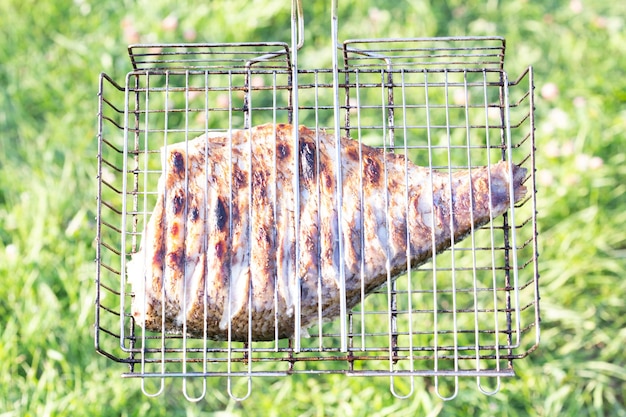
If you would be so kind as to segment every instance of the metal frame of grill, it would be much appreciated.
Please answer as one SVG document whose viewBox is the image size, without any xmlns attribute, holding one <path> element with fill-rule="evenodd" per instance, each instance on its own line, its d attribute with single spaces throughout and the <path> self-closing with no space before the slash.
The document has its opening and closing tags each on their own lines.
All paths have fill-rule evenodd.
<svg viewBox="0 0 626 417">
<path fill-rule="evenodd" d="M 534 85 L 532 67 L 512 81 L 504 70 L 505 41 L 497 37 L 366 39 L 337 43 L 336 12 L 333 17 L 333 44 L 339 47 L 330 69 L 302 69 L 297 67 L 297 50 L 303 45 L 301 10 L 295 1 L 291 44 L 276 42 L 223 44 L 133 45 L 128 48 L 133 68 L 121 85 L 102 73 L 99 86 L 98 177 L 95 344 L 98 352 L 130 367 L 124 377 L 140 377 L 146 395 L 162 394 L 166 378 L 181 377 L 185 396 L 194 401 L 206 396 L 208 376 L 226 377 L 229 395 L 240 400 L 251 395 L 253 377 L 337 373 L 354 376 L 389 376 L 391 391 L 400 398 L 414 393 L 414 377 L 433 376 L 437 394 L 446 400 L 457 396 L 459 376 L 476 377 L 480 391 L 489 394 L 499 391 L 501 377 L 514 376 L 513 361 L 525 357 L 539 345 L 539 305 L 535 170 Z M 141 232 L 156 201 L 156 181 L 161 172 L 159 148 L 165 144 L 189 140 L 206 132 L 243 129 L 266 122 L 301 124 L 347 136 L 390 152 L 406 154 L 415 163 L 450 172 L 507 160 L 528 168 L 527 198 L 509 211 L 426 264 L 408 272 L 371 295 L 350 312 L 344 308 L 338 320 L 314 326 L 306 336 L 297 329 L 295 338 L 270 342 L 221 342 L 147 332 L 136 326 L 130 314 L 131 293 L 124 274 L 127 258 L 139 248 Z M 409 379 L 409 392 L 397 392 L 396 378 Z M 243 380 L 243 393 L 234 388 L 237 380 Z"/>
</svg>

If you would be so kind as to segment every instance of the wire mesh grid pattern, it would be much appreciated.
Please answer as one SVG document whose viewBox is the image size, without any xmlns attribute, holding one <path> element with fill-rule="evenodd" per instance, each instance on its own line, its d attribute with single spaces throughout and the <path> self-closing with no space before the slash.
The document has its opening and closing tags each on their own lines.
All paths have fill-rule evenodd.
<svg viewBox="0 0 626 417">
<path fill-rule="evenodd" d="M 96 349 L 105 356 L 129 366 L 126 377 L 140 377 L 147 395 L 163 393 L 165 377 L 182 377 L 184 394 L 191 400 L 206 396 L 206 377 L 226 377 L 230 396 L 243 399 L 250 394 L 252 377 L 279 376 L 301 373 L 339 373 L 354 376 L 390 376 L 392 392 L 398 396 L 412 395 L 414 377 L 433 376 L 441 398 L 454 398 L 460 376 L 477 377 L 481 392 L 498 392 L 501 377 L 514 375 L 513 362 L 536 349 L 539 339 L 539 309 L 534 162 L 533 76 L 531 67 L 513 81 L 503 69 L 505 46 L 502 38 L 350 40 L 342 43 L 343 66 L 337 69 L 299 69 L 293 65 L 290 45 L 279 43 L 180 45 L 139 45 L 129 48 L 133 68 L 122 86 L 103 73 L 100 78 L 98 177 Z M 502 215 L 422 265 L 412 268 L 372 293 L 331 322 L 317 322 L 306 332 L 297 327 L 293 338 L 268 341 L 220 341 L 147 331 L 136 324 L 129 310 L 134 295 L 124 275 L 129 256 L 139 250 L 142 231 L 157 201 L 157 180 L 162 173 L 160 148 L 208 133 L 245 129 L 265 123 L 298 123 L 319 131 L 335 132 L 335 121 L 340 120 L 340 134 L 364 144 L 406 156 L 413 163 L 452 174 L 505 160 L 526 168 L 527 196 Z M 410 380 L 409 392 L 398 392 L 394 382 L 398 377 Z M 235 392 L 232 382 L 248 381 L 242 392 Z M 439 389 L 439 379 L 451 382 L 451 387 Z"/>
</svg>

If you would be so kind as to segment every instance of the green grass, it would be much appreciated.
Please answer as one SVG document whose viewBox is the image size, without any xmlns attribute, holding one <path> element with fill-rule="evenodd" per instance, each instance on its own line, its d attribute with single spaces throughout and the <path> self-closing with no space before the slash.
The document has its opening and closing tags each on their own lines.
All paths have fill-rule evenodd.
<svg viewBox="0 0 626 417">
<path fill-rule="evenodd" d="M 507 68 L 511 77 L 533 64 L 537 87 L 537 147 L 542 327 L 541 348 L 516 364 L 518 378 L 504 379 L 500 393 L 490 397 L 478 393 L 473 379 L 461 380 L 458 398 L 445 404 L 434 395 L 431 379 L 416 379 L 416 393 L 408 400 L 396 400 L 389 392 L 387 379 L 305 376 L 254 381 L 252 398 L 238 404 L 227 397 L 224 380 L 210 380 L 208 397 L 196 405 L 183 399 L 178 381 L 170 381 L 163 396 L 148 398 L 142 394 L 139 381 L 119 378 L 125 368 L 96 354 L 93 347 L 94 266 L 97 74 L 103 70 L 121 83 L 130 67 L 125 48 L 129 42 L 179 42 L 195 31 L 195 41 L 219 42 L 269 40 L 289 41 L 289 2 L 263 1 L 202 2 L 130 1 L 113 2 L 8 0 L 0 2 L 0 416 L 28 416 L 255 415 L 359 416 L 372 415 L 470 415 L 474 413 L 503 416 L 625 416 L 626 360 L 622 350 L 626 334 L 626 230 L 626 76 L 626 8 L 619 2 L 604 0 L 592 2 L 560 1 L 535 2 L 461 1 L 402 1 L 391 7 L 384 0 L 340 1 L 340 38 L 411 36 L 498 35 L 507 37 Z M 329 1 L 305 1 L 306 41 L 301 60 L 305 67 L 323 67 L 329 64 Z M 551 82 L 559 88 L 558 97 L 541 98 L 541 87 Z M 170 13 L 178 17 L 178 27 L 169 31 L 161 23 Z M 140 35 L 134 40 L 129 25 Z"/>
</svg>

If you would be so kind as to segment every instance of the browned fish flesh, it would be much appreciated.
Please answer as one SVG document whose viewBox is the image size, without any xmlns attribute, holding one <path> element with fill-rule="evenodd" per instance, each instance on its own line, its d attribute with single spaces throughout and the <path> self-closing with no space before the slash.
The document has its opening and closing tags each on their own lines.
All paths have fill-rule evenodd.
<svg viewBox="0 0 626 417">
<path fill-rule="evenodd" d="M 499 215 L 525 196 L 525 169 L 508 162 L 451 173 L 417 166 L 401 155 L 383 151 L 347 138 L 341 138 L 339 165 L 335 135 L 300 126 L 296 150 L 293 127 L 287 124 L 268 124 L 221 134 L 210 134 L 162 148 L 163 169 L 158 185 L 158 201 L 143 232 L 141 248 L 126 265 L 133 295 L 132 314 L 137 324 L 146 330 L 233 341 L 258 341 L 292 337 L 296 328 L 295 313 L 300 312 L 299 326 L 304 329 L 317 323 L 320 311 L 325 322 L 340 315 L 341 270 L 345 281 L 345 304 L 348 310 L 362 301 L 362 290 L 368 294 L 407 270 L 407 261 L 415 268 Z M 341 169 L 340 184 L 335 170 Z"/>
</svg>

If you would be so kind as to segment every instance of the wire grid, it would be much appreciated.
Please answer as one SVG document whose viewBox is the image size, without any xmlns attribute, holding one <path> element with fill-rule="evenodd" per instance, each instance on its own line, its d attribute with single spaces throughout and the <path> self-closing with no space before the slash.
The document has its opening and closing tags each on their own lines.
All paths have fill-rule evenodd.
<svg viewBox="0 0 626 417">
<path fill-rule="evenodd" d="M 392 392 L 400 398 L 414 393 L 414 376 L 434 376 L 437 395 L 447 399 L 457 396 L 459 376 L 475 376 L 482 393 L 497 393 L 501 377 L 514 375 L 513 361 L 534 351 L 539 341 L 539 310 L 534 162 L 533 75 L 530 68 L 512 82 L 503 70 L 504 42 L 500 37 L 345 41 L 343 45 L 343 67 L 339 69 L 341 134 L 387 151 L 404 154 L 417 164 L 451 172 L 509 160 L 528 169 L 526 200 L 450 249 L 370 295 L 342 319 L 310 327 L 308 337 L 266 342 L 223 342 L 148 332 L 136 326 L 130 314 L 132 294 L 123 272 L 130 255 L 138 250 L 142 231 L 157 200 L 156 183 L 161 172 L 159 147 L 188 140 L 207 132 L 245 128 L 264 123 L 291 122 L 296 111 L 300 125 L 332 131 L 335 111 L 332 69 L 297 69 L 297 109 L 293 103 L 293 75 L 288 45 L 279 43 L 183 45 L 141 45 L 129 48 L 133 68 L 122 86 L 103 73 L 100 79 L 97 250 L 96 349 L 105 356 L 129 366 L 126 377 L 140 377 L 146 395 L 163 393 L 165 377 L 182 377 L 185 396 L 191 400 L 206 396 L 206 377 L 225 376 L 230 396 L 241 399 L 251 394 L 251 376 L 279 376 L 297 373 L 337 373 L 360 376 L 388 376 Z M 397 392 L 395 380 L 408 379 L 408 392 Z"/>
</svg>

